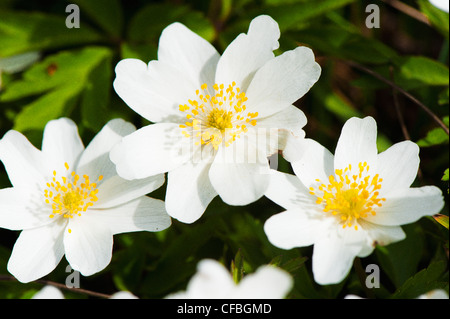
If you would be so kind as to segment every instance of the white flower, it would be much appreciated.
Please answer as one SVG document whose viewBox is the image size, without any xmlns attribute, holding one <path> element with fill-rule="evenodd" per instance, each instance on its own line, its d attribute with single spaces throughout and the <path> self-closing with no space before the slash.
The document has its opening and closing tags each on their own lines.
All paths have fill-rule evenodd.
<svg viewBox="0 0 450 319">
<path fill-rule="evenodd" d="M 419 148 L 415 143 L 408 141 L 398 143 L 378 155 L 376 143 L 377 128 L 375 120 L 369 116 L 363 119 L 353 118 L 348 120 L 343 127 L 334 156 L 320 144 L 310 139 L 303 139 L 303 153 L 296 155 L 295 148 L 287 147 L 287 158 L 291 163 L 296 176 L 273 171 L 271 183 L 266 193 L 267 197 L 287 210 L 271 217 L 265 222 L 264 229 L 270 242 L 276 246 L 285 249 L 314 245 L 312 261 L 314 279 L 321 284 L 331 284 L 341 282 L 350 270 L 355 256 L 366 257 L 371 253 L 376 245 L 384 245 L 404 239 L 405 235 L 400 225 L 411 223 L 427 215 L 432 215 L 439 212 L 444 204 L 441 192 L 437 187 L 429 186 L 410 188 L 416 176 L 419 164 Z"/>
<path fill-rule="evenodd" d="M 108 299 L 140 299 L 131 293 L 132 292 L 127 291 L 120 291 L 115 293 Z"/>
<path fill-rule="evenodd" d="M 416 298 L 414 299 L 449 299 L 449 295 L 448 294 L 445 290 L 441 289 L 435 289 L 419 296 Z M 350 294 L 345 296 L 345 299 L 365 299 L 365 298 L 352 294 Z"/>
<path fill-rule="evenodd" d="M 269 165 L 267 157 L 274 153 L 282 146 L 284 139 L 278 134 L 280 129 L 303 138 L 306 119 L 302 111 L 292 105 L 309 90 L 319 77 L 321 70 L 309 48 L 299 47 L 275 57 L 273 51 L 279 47 L 278 40 L 280 33 L 277 23 L 271 18 L 263 15 L 252 20 L 247 34 L 240 34 L 227 48 L 221 57 L 211 44 L 179 23 L 174 23 L 165 28 L 160 37 L 157 60 L 147 63 L 134 59 L 124 59 L 117 64 L 114 87 L 118 95 L 135 111 L 155 124 L 149 125 L 126 137 L 111 151 L 111 159 L 117 165 L 118 175 L 128 179 L 141 178 L 169 171 L 166 199 L 166 207 L 170 215 L 185 223 L 191 223 L 199 219 L 215 195 L 219 195 L 229 205 L 245 205 L 260 198 L 269 184 Z"/>
<path fill-rule="evenodd" d="M 197 272 L 191 279 L 188 284 L 186 291 L 175 293 L 165 297 L 171 299 L 282 299 L 289 293 L 293 285 L 293 280 L 290 274 L 283 270 L 274 266 L 267 265 L 259 267 L 255 273 L 245 275 L 237 285 L 234 281 L 231 274 L 223 265 L 216 261 L 211 259 L 204 259 L 197 264 Z"/>
<path fill-rule="evenodd" d="M 436 289 L 421 295 L 416 299 L 449 299 L 449 295 L 448 294 L 445 290 L 441 289 Z"/>
<path fill-rule="evenodd" d="M 29 282 L 47 275 L 58 265 L 64 254 L 72 268 L 79 271 L 86 276 L 91 275 L 105 268 L 111 260 L 114 234 L 136 231 L 160 231 L 170 226 L 171 221 L 164 208 L 164 202 L 144 196 L 164 184 L 164 175 L 159 175 L 141 180 L 127 181 L 117 175 L 114 164 L 108 159 L 111 147 L 127 134 L 135 131 L 134 126 L 122 120 L 112 120 L 97 134 L 85 150 L 76 126 L 70 119 L 62 119 L 51 121 L 45 127 L 41 151 L 37 149 L 19 132 L 11 130 L 0 140 L 0 159 L 5 167 L 13 187 L 0 190 L 0 227 L 12 230 L 23 230 L 15 244 L 7 268 L 20 282 Z"/>
<path fill-rule="evenodd" d="M 40 290 L 35 294 L 33 295 L 32 299 L 64 299 L 64 296 L 60 289 L 50 285 L 46 285 Z"/>
<path fill-rule="evenodd" d="M 449 11 L 449 1 L 447 0 L 430 0 L 430 3 L 434 6 L 448 13 Z"/>
</svg>

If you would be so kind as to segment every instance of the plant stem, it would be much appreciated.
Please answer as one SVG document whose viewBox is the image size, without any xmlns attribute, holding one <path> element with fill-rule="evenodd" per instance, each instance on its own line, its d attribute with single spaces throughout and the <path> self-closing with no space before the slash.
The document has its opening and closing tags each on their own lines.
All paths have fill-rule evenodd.
<svg viewBox="0 0 450 319">
<path fill-rule="evenodd" d="M 440 126 L 448 136 L 449 134 L 449 129 L 436 114 L 435 114 L 424 104 L 408 92 L 403 89 L 388 79 L 387 79 L 379 74 L 368 68 L 352 61 L 340 60 L 344 63 L 350 66 L 360 70 L 366 73 L 371 75 L 381 81 L 387 84 L 397 91 L 401 93 L 409 99 L 420 107 Z"/>
<path fill-rule="evenodd" d="M 67 290 L 72 292 L 91 296 L 100 298 L 104 298 L 106 299 L 111 297 L 111 295 L 101 293 L 84 289 L 78 288 L 72 288 L 68 287 L 64 284 L 42 279 L 41 279 L 34 281 L 37 283 L 45 285 L 50 285 L 60 289 Z M 13 276 L 7 275 L 1 275 L 0 273 L 0 281 L 17 281 Z"/>
</svg>

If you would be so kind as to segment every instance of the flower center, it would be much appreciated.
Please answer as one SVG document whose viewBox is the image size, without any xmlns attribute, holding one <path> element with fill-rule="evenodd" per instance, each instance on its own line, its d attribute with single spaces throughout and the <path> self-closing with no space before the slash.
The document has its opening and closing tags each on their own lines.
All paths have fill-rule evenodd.
<svg viewBox="0 0 450 319">
<path fill-rule="evenodd" d="M 52 213 L 48 216 L 53 219 L 56 215 L 60 215 L 66 218 L 72 218 L 76 215 L 81 216 L 81 212 L 84 212 L 98 200 L 97 195 L 98 192 L 96 183 L 91 183 L 89 176 L 85 175 L 83 177 L 83 181 L 80 181 L 80 177 L 74 170 L 70 175 L 70 177 L 63 176 L 58 181 L 56 177 L 57 173 L 54 170 L 52 181 L 46 184 L 47 187 L 44 192 L 45 200 L 46 203 L 52 205 Z M 66 170 L 69 171 L 69 165 L 65 163 Z M 103 179 L 103 176 L 99 176 L 99 181 Z"/>
<path fill-rule="evenodd" d="M 358 219 L 367 217 L 369 214 L 376 215 L 374 208 L 382 206 L 382 202 L 386 200 L 385 198 L 379 198 L 379 189 L 381 189 L 382 178 L 377 174 L 372 177 L 368 175 L 369 167 L 366 162 L 358 164 L 359 168 L 359 173 L 351 176 L 351 165 L 343 169 L 335 169 L 335 175 L 329 175 L 329 182 L 327 185 L 323 183 L 318 179 L 316 181 L 321 184 L 316 189 L 310 186 L 310 194 L 317 196 L 316 204 L 323 205 L 323 211 L 339 217 L 339 222 L 343 228 L 354 226 L 355 230 L 359 229 L 357 223 Z"/>
<path fill-rule="evenodd" d="M 245 103 L 247 100 L 245 93 L 240 91 L 234 81 L 224 92 L 224 84 L 215 84 L 213 87 L 214 91 L 214 95 L 210 94 L 206 83 L 201 86 L 202 92 L 196 90 L 197 99 L 193 100 L 188 100 L 189 105 L 178 105 L 181 112 L 191 112 L 186 115 L 187 121 L 179 127 L 186 128 L 182 133 L 186 138 L 196 138 L 195 145 L 205 145 L 210 144 L 217 150 L 223 141 L 227 147 L 237 138 L 240 138 L 240 134 L 248 131 L 247 124 L 255 126 L 257 123 L 258 112 L 252 113 L 246 111 Z"/>
</svg>

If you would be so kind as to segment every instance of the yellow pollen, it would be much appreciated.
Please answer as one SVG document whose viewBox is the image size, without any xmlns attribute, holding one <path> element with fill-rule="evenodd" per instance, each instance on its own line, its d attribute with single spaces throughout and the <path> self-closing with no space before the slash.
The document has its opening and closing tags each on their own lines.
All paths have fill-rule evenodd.
<svg viewBox="0 0 450 319">
<path fill-rule="evenodd" d="M 335 169 L 335 175 L 329 175 L 328 185 L 317 179 L 315 181 L 321 184 L 317 188 L 309 187 L 310 194 L 317 196 L 316 204 L 323 206 L 323 212 L 337 216 L 339 222 L 344 228 L 353 226 L 355 230 L 359 230 L 357 223 L 359 218 L 365 218 L 371 215 L 376 215 L 374 208 L 382 206 L 382 202 L 387 199 L 378 197 L 381 186 L 382 179 L 377 174 L 372 177 L 366 174 L 369 172 L 369 165 L 365 162 L 359 164 L 359 172 L 351 176 L 351 165 L 343 169 Z"/>
<path fill-rule="evenodd" d="M 91 183 L 89 176 L 84 175 L 80 184 L 79 182 L 81 177 L 74 172 L 70 173 L 70 177 L 62 176 L 60 181 L 56 181 L 56 170 L 53 173 L 53 183 L 46 183 L 47 189 L 44 190 L 45 202 L 52 206 L 52 214 L 49 215 L 49 218 L 53 218 L 59 214 L 65 218 L 72 218 L 76 215 L 81 216 L 81 212 L 86 212 L 89 207 L 93 205 L 98 199 L 97 195 L 98 191 L 96 183 Z M 65 167 L 68 173 L 69 171 L 69 165 L 65 162 Z M 98 181 L 102 180 L 104 176 L 99 176 Z M 69 228 L 69 233 L 71 232 Z"/>
<path fill-rule="evenodd" d="M 196 145 L 205 145 L 210 144 L 217 150 L 220 145 L 224 142 L 224 146 L 229 146 L 236 138 L 240 138 L 240 133 L 246 133 L 249 129 L 243 124 L 248 123 L 256 127 L 258 114 L 257 112 L 251 113 L 246 111 L 246 107 L 245 103 L 247 99 L 244 92 L 241 92 L 240 88 L 236 87 L 236 83 L 232 82 L 225 90 L 225 84 L 213 84 L 214 95 L 209 92 L 207 84 L 201 84 L 201 90 L 195 91 L 197 98 L 194 100 L 188 100 L 188 103 L 179 105 L 180 112 L 189 112 L 186 116 L 187 121 L 178 127 L 185 129 L 181 132 L 185 137 L 196 139 Z"/>
</svg>

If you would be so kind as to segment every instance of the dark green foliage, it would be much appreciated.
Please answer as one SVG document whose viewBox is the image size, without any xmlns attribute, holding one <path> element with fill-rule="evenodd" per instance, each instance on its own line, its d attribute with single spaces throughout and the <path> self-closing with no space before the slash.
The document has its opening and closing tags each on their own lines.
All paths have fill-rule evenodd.
<svg viewBox="0 0 450 319">
<path fill-rule="evenodd" d="M 430 26 L 417 20 L 380 1 L 372 1 L 380 7 L 381 29 L 368 29 L 365 25 L 365 1 L 335 0 L 184 1 L 56 0 L 43 2 L 11 0 L 0 5 L 0 71 L 1 59 L 28 52 L 39 52 L 40 58 L 20 72 L 3 72 L 0 84 L 0 137 L 10 129 L 21 131 L 39 148 L 44 126 L 50 120 L 65 116 L 75 121 L 86 144 L 109 119 L 121 117 L 140 127 L 148 123 L 131 110 L 115 93 L 112 86 L 115 66 L 122 58 L 155 59 L 160 33 L 170 23 L 180 21 L 216 46 L 220 53 L 241 32 L 246 32 L 250 21 L 259 14 L 268 14 L 278 21 L 281 30 L 280 47 L 277 54 L 303 44 L 313 49 L 322 68 L 321 78 L 305 96 L 295 104 L 307 115 L 306 136 L 314 139 L 333 151 L 343 123 L 352 116 L 373 116 L 378 122 L 379 152 L 395 143 L 409 138 L 421 147 L 421 171 L 414 186 L 435 185 L 448 195 L 448 113 L 449 109 L 448 28 L 449 15 L 432 6 L 427 0 L 404 1 L 429 18 Z M 142 298 L 162 298 L 168 294 L 185 288 L 200 259 L 211 258 L 221 261 L 231 272 L 236 283 L 261 265 L 271 263 L 289 271 L 296 281 L 289 298 L 342 298 L 349 294 L 382 298 L 414 298 L 435 288 L 448 289 L 448 228 L 431 218 L 404 227 L 407 237 L 404 241 L 384 247 L 377 247 L 373 254 L 361 260 L 364 265 L 374 263 L 381 267 L 381 287 L 366 295 L 355 268 L 340 285 L 318 286 L 311 275 L 311 247 L 286 251 L 272 246 L 268 241 L 263 230 L 264 220 L 283 210 L 265 198 L 245 207 L 231 207 L 216 198 L 199 221 L 190 225 L 174 222 L 170 228 L 160 233 L 134 233 L 115 236 L 113 260 L 105 270 L 91 277 L 81 277 L 81 288 L 108 294 L 127 289 Z M 0 298 L 29 298 L 42 287 L 42 283 L 20 284 L 10 277 L 6 267 L 17 233 L 0 228 Z M 66 6 L 70 3 L 79 4 L 82 24 L 78 30 L 65 28 Z M 64 258 L 60 266 L 44 279 L 64 283 L 66 262 Z M 6 173 L 0 164 L 0 188 L 10 187 Z M 403 93 L 408 92 L 429 109 L 429 113 Z M 290 172 L 290 165 L 280 158 L 280 170 Z M 159 190 L 150 196 L 164 199 L 164 190 Z M 80 294 L 66 293 L 67 298 L 88 297 Z M 448 203 L 440 214 L 448 216 Z M 404 92 L 398 90 L 390 84 L 400 87 Z M 429 114 L 435 114 L 438 121 Z"/>
</svg>

